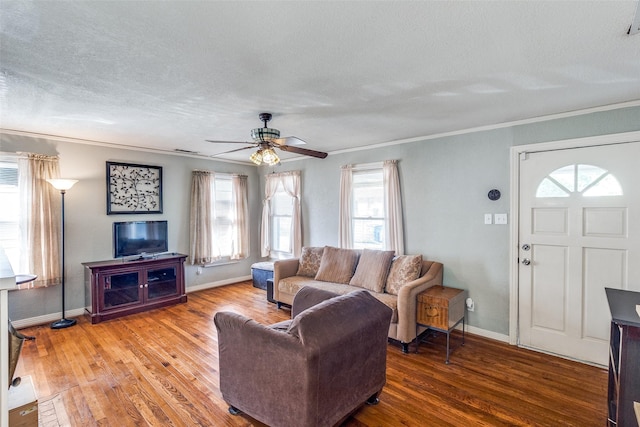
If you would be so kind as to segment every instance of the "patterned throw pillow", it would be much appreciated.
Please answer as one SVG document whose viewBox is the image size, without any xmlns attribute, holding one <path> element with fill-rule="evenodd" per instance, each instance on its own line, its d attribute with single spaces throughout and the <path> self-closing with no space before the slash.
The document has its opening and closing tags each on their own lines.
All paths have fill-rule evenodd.
<svg viewBox="0 0 640 427">
<path fill-rule="evenodd" d="M 349 249 L 342 249 L 333 247 L 325 246 L 322 257 L 320 267 L 315 277 L 315 280 L 330 282 L 335 283 L 348 284 L 355 270 L 359 255 L 357 251 Z"/>
<path fill-rule="evenodd" d="M 359 259 L 355 274 L 351 279 L 349 285 L 358 286 L 379 293 L 383 292 L 386 280 L 389 273 L 389 270 L 395 251 L 385 251 L 364 249 Z"/>
<path fill-rule="evenodd" d="M 385 289 L 388 294 L 398 295 L 400 288 L 407 283 L 417 279 L 420 275 L 422 264 L 422 255 L 403 255 L 397 257 L 392 261 L 390 271 L 387 280 Z"/>
<path fill-rule="evenodd" d="M 301 253 L 299 261 L 299 267 L 296 275 L 299 276 L 311 277 L 315 277 L 319 268 L 323 252 L 325 247 L 303 247 Z"/>
</svg>

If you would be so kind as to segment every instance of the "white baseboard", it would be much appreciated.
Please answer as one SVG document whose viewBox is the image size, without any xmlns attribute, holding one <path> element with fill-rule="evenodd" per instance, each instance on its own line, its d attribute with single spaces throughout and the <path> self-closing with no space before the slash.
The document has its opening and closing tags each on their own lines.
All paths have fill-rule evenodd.
<svg viewBox="0 0 640 427">
<path fill-rule="evenodd" d="M 487 330 L 473 326 L 469 325 L 465 325 L 465 331 L 470 333 L 476 335 L 495 340 L 507 343 L 509 343 L 509 336 L 507 335 Z M 462 325 L 458 325 L 457 329 L 462 329 Z"/>
<path fill-rule="evenodd" d="M 190 286 L 186 288 L 186 293 L 189 293 L 203 290 L 217 287 L 236 283 L 249 280 L 253 280 L 251 275 L 246 276 L 236 277 L 219 281 L 211 282 L 199 285 L 194 286 Z"/>
<path fill-rule="evenodd" d="M 19 329 L 34 326 L 50 323 L 52 323 L 62 318 L 62 313 L 58 312 L 40 316 L 19 320 L 11 322 L 16 329 Z M 85 312 L 84 307 L 79 309 L 67 310 L 65 312 L 65 318 L 73 318 L 83 316 Z"/>
<path fill-rule="evenodd" d="M 12 321 L 13 326 L 18 329 L 50 323 L 61 319 L 62 313 L 60 312 L 14 321 Z M 212 282 L 186 288 L 186 294 L 203 290 L 227 285 L 249 280 L 252 280 L 252 275 L 238 277 Z M 509 336 L 469 325 L 465 325 L 465 331 L 472 334 L 499 341 L 509 343 Z M 78 317 L 85 314 L 85 308 L 66 310 L 65 317 L 70 318 Z M 455 328 L 461 330 L 462 328 L 461 324 Z"/>
</svg>

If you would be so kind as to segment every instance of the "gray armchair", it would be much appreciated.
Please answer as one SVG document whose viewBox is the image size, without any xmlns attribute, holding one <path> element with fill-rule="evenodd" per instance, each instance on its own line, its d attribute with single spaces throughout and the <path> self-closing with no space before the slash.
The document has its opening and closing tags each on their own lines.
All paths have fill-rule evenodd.
<svg viewBox="0 0 640 427">
<path fill-rule="evenodd" d="M 272 326 L 264 326 L 237 313 L 217 312 L 214 319 L 218 333 L 220 372 L 220 390 L 232 414 L 242 412 L 272 427 L 305 427 L 332 426 L 341 422 L 366 402 L 377 403 L 377 398 L 386 381 L 386 364 L 387 336 L 392 310 L 363 290 L 340 296 L 310 287 L 300 290 L 293 301 L 292 319 Z"/>
</svg>

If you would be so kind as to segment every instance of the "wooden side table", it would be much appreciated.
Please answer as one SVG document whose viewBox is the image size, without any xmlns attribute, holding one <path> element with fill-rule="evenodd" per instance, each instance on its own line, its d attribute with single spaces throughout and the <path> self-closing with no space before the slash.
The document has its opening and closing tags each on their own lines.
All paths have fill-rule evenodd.
<svg viewBox="0 0 640 427">
<path fill-rule="evenodd" d="M 461 345 L 464 345 L 465 323 L 465 301 L 467 292 L 464 290 L 439 286 L 433 286 L 418 294 L 417 315 L 417 323 L 430 329 L 445 333 L 447 337 L 447 343 L 446 364 L 449 364 L 450 346 L 450 333 L 456 326 L 462 322 L 462 341 Z M 420 339 L 416 339 L 416 352 L 419 344 Z"/>
</svg>

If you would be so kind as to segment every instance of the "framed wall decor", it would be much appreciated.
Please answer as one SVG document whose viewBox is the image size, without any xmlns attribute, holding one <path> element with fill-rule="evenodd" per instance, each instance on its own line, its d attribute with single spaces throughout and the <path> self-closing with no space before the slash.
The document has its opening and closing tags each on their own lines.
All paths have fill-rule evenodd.
<svg viewBox="0 0 640 427">
<path fill-rule="evenodd" d="M 134 164 L 111 162 L 106 162 L 107 204 L 107 214 L 140 214 L 163 213 L 162 198 L 162 167 Z"/>
</svg>

